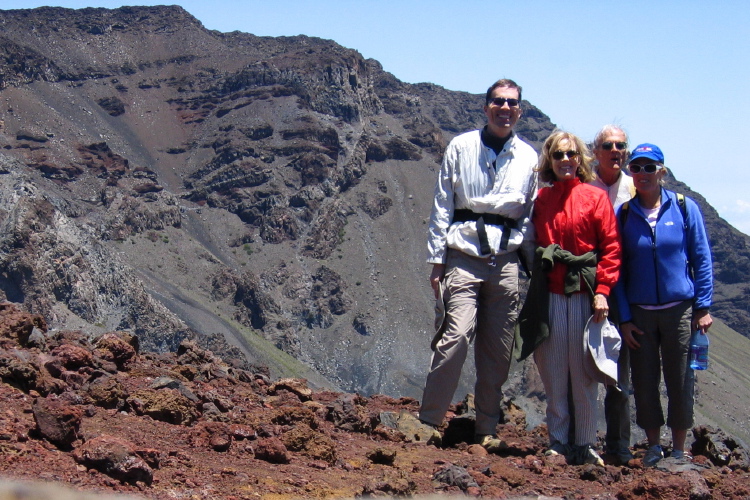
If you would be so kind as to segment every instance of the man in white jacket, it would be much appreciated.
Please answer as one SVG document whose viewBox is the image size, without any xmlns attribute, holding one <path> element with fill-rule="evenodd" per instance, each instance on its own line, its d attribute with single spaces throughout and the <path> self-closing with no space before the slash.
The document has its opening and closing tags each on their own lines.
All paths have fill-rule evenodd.
<svg viewBox="0 0 750 500">
<path fill-rule="evenodd" d="M 606 191 L 615 210 L 621 205 L 635 196 L 635 189 L 632 177 L 624 171 L 628 156 L 628 140 L 626 132 L 616 125 L 605 125 L 594 138 L 593 151 L 597 161 L 596 172 L 596 179 L 590 183 Z"/>
<path fill-rule="evenodd" d="M 432 270 L 430 281 L 436 296 L 444 298 L 445 316 L 434 350 L 419 415 L 421 421 L 434 426 L 440 426 L 455 393 L 470 342 L 475 342 L 476 383 L 475 390 L 476 423 L 475 440 L 491 451 L 499 450 L 501 444 L 494 434 L 499 418 L 503 384 L 507 379 L 514 339 L 514 327 L 518 312 L 518 250 L 525 239 L 533 242 L 533 230 L 530 226 L 530 213 L 537 186 L 536 166 L 538 157 L 533 148 L 514 133 L 513 129 L 521 115 L 521 87 L 511 80 L 503 78 L 488 88 L 484 110 L 488 124 L 482 129 L 464 133 L 454 138 L 447 147 L 437 183 L 430 221 L 428 247 Z"/>
<path fill-rule="evenodd" d="M 593 145 L 593 151 L 597 161 L 596 179 L 590 183 L 606 191 L 615 210 L 635 196 L 636 191 L 632 177 L 625 172 L 628 156 L 628 138 L 626 132 L 617 125 L 605 125 L 596 135 Z M 621 464 L 626 464 L 634 457 L 629 449 L 631 436 L 630 427 L 630 368 L 628 347 L 623 343 L 619 354 L 618 367 L 618 388 L 608 385 L 604 403 L 607 428 L 605 443 L 605 450 L 607 454 L 616 456 Z M 610 319 L 618 325 L 617 308 L 613 307 Z"/>
</svg>

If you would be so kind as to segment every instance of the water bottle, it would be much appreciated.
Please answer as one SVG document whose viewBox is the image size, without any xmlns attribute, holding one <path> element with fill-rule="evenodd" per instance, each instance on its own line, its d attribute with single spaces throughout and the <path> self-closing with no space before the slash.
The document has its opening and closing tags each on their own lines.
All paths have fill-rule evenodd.
<svg viewBox="0 0 750 500">
<path fill-rule="evenodd" d="M 694 370 L 704 370 L 708 368 L 708 355 L 709 341 L 707 333 L 703 335 L 700 330 L 696 330 L 691 337 L 690 348 L 690 368 Z"/>
</svg>

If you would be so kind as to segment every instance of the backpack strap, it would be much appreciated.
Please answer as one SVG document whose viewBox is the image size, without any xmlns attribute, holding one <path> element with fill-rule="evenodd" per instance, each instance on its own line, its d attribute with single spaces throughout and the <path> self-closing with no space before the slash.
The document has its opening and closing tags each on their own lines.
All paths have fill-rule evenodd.
<svg viewBox="0 0 750 500">
<path fill-rule="evenodd" d="M 629 211 L 629 201 L 627 201 L 622 204 L 620 211 L 619 218 L 619 220 L 621 228 L 624 228 L 627 218 Z"/>
<path fill-rule="evenodd" d="M 676 193 L 676 196 L 679 208 L 683 218 L 683 225 L 686 232 L 688 228 L 688 217 L 686 205 L 685 196 L 681 193 Z"/>
<path fill-rule="evenodd" d="M 678 206 L 680 210 L 683 220 L 683 226 L 686 231 L 688 228 L 688 215 L 686 206 L 686 202 L 684 194 L 680 193 L 675 193 L 676 195 Z M 620 223 L 621 227 L 624 227 L 629 211 L 629 202 L 627 201 L 622 204 L 620 214 L 619 213 Z"/>
</svg>

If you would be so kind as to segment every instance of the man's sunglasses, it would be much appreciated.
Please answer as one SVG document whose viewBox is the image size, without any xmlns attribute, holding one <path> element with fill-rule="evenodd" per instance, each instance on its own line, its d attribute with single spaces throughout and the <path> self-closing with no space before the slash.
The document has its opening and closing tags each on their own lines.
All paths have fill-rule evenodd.
<svg viewBox="0 0 750 500">
<path fill-rule="evenodd" d="M 561 160 L 565 157 L 566 157 L 571 160 L 579 155 L 580 154 L 576 151 L 556 151 L 551 154 L 551 155 L 554 160 Z"/>
<path fill-rule="evenodd" d="M 487 104 L 492 104 L 501 107 L 507 102 L 509 107 L 517 107 L 519 104 L 519 100 L 514 98 L 510 98 L 496 97 L 489 100 Z"/>
<path fill-rule="evenodd" d="M 647 165 L 630 164 L 628 167 L 631 173 L 636 174 L 643 172 L 647 174 L 653 174 L 662 167 L 656 164 L 645 164 Z"/>
<path fill-rule="evenodd" d="M 625 142 L 620 141 L 616 142 L 610 141 L 606 141 L 601 144 L 601 148 L 604 150 L 609 151 L 613 149 L 613 147 L 617 150 L 621 151 L 626 149 L 627 147 L 627 143 Z"/>
</svg>

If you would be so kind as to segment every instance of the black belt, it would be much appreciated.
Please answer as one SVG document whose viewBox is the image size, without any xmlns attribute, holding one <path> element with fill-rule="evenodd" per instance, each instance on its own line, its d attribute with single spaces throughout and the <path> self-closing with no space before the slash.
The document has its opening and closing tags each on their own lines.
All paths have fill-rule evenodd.
<svg viewBox="0 0 750 500">
<path fill-rule="evenodd" d="M 517 229 L 517 220 L 497 214 L 487 213 L 476 213 L 468 209 L 455 209 L 452 223 L 456 223 L 472 221 L 476 221 L 476 226 L 482 255 L 487 255 L 493 253 L 489 244 L 485 226 L 486 224 L 503 227 L 504 229 L 501 240 L 500 247 L 501 250 L 507 250 L 509 240 L 511 233 L 511 229 Z"/>
</svg>

